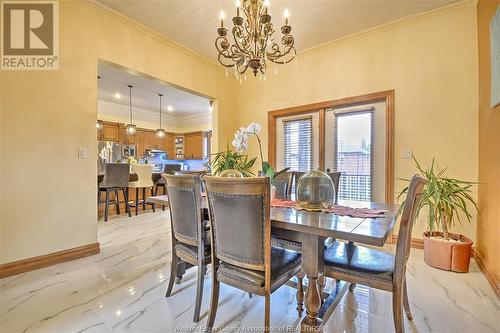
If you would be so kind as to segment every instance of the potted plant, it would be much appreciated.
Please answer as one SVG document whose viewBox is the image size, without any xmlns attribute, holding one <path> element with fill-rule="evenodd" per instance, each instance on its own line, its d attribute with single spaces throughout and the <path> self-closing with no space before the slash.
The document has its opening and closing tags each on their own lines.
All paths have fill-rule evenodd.
<svg viewBox="0 0 500 333">
<path fill-rule="evenodd" d="M 446 168 L 441 170 L 436 173 L 434 169 L 434 158 L 432 161 L 431 166 L 424 170 L 413 155 L 416 166 L 423 177 L 427 179 L 417 211 L 417 216 L 424 207 L 428 212 L 427 223 L 428 231 L 423 232 L 424 250 L 424 259 L 427 264 L 437 268 L 459 272 L 468 272 L 472 248 L 472 241 L 467 237 L 461 234 L 451 233 L 450 229 L 454 226 L 456 221 L 461 222 L 464 216 L 470 224 L 472 217 L 468 205 L 472 206 L 478 212 L 477 202 L 471 197 L 471 187 L 476 183 L 445 177 Z M 409 190 L 406 186 L 398 196 L 398 199 Z"/>
<path fill-rule="evenodd" d="M 250 136 L 255 136 L 258 142 L 261 162 L 262 167 L 259 175 L 267 176 L 272 180 L 279 175 L 289 170 L 290 168 L 285 168 L 277 172 L 273 168 L 268 161 L 264 161 L 263 156 L 261 138 L 259 137 L 262 127 L 260 124 L 253 122 L 246 127 L 241 127 L 235 134 L 233 139 L 232 144 L 238 152 L 242 152 L 248 150 L 248 140 Z"/>
<path fill-rule="evenodd" d="M 227 170 L 236 170 L 240 172 L 244 177 L 249 177 L 254 175 L 251 169 L 257 159 L 255 157 L 248 160 L 248 156 L 237 152 L 231 151 L 228 145 L 225 151 L 214 154 L 214 156 L 211 167 L 213 175 L 218 175 Z"/>
</svg>

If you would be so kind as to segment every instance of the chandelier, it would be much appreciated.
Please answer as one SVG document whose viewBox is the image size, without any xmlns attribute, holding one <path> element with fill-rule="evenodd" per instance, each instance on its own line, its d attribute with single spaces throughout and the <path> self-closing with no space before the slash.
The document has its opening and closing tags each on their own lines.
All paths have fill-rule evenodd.
<svg viewBox="0 0 500 333">
<path fill-rule="evenodd" d="M 260 73 L 265 75 L 267 68 L 267 61 L 277 64 L 286 64 L 292 61 L 296 55 L 296 51 L 294 47 L 294 37 L 290 34 L 292 29 L 288 23 L 289 17 L 288 9 L 284 11 L 285 23 L 281 28 L 281 32 L 283 35 L 280 40 L 281 46 L 275 41 L 275 30 L 271 20 L 268 0 L 236 0 L 236 16 L 232 18 L 233 26 L 231 30 L 233 43 L 231 44 L 228 39 L 228 31 L 224 26 L 225 14 L 221 11 L 220 19 L 220 28 L 217 29 L 218 36 L 215 41 L 215 45 L 218 51 L 218 61 L 224 66 L 230 68 L 234 67 L 236 74 L 245 74 L 249 67 L 255 76 Z"/>
</svg>

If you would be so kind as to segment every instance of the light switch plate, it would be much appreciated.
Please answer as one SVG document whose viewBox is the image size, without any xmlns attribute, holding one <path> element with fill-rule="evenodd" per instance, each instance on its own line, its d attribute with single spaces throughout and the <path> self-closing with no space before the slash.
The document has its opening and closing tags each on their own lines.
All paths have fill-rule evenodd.
<svg viewBox="0 0 500 333">
<path fill-rule="evenodd" d="M 411 159 L 412 157 L 412 149 L 402 149 L 401 151 L 401 155 L 402 159 Z"/>
<path fill-rule="evenodd" d="M 87 158 L 87 148 L 78 148 L 78 156 L 80 159 L 84 159 Z"/>
</svg>

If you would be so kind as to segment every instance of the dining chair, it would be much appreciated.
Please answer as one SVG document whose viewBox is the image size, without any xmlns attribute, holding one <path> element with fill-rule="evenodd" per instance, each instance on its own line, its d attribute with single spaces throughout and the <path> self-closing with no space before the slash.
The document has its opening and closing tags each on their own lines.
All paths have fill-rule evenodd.
<svg viewBox="0 0 500 333">
<path fill-rule="evenodd" d="M 201 197 L 201 181 L 199 176 L 194 174 L 178 175 L 168 175 L 164 174 L 163 177 L 166 181 L 170 215 L 172 248 L 170 265 L 171 271 L 166 294 L 166 297 L 170 297 L 172 292 L 174 281 L 181 278 L 183 273 L 184 267 L 180 267 L 181 260 L 195 266 L 198 266 L 197 287 L 193 321 L 198 322 L 200 318 L 200 311 L 203 293 L 204 279 L 207 269 L 207 264 L 210 263 L 210 240 L 207 229 L 208 225 L 204 219 Z"/>
<path fill-rule="evenodd" d="M 209 208 L 212 264 L 212 288 L 209 315 L 207 323 L 207 331 L 211 333 L 214 323 L 218 306 L 220 282 L 247 292 L 265 297 L 264 330 L 269 332 L 270 316 L 270 294 L 301 271 L 301 253 L 271 246 L 270 195 L 270 180 L 266 177 L 238 178 L 226 178 L 207 176 L 203 178 L 206 184 Z"/>
<path fill-rule="evenodd" d="M 297 196 L 297 192 L 296 194 L 298 182 L 299 180 L 306 172 L 293 171 L 293 191 L 295 195 L 296 198 Z"/>
<path fill-rule="evenodd" d="M 329 176 L 333 183 L 335 192 L 335 204 L 339 203 L 338 202 L 339 192 L 339 188 L 340 182 L 341 172 L 328 172 L 328 170 L 326 171 L 327 175 Z"/>
<path fill-rule="evenodd" d="M 135 200 L 134 204 L 135 210 L 135 215 L 138 215 L 138 208 L 141 203 L 144 211 L 146 208 L 146 204 L 151 205 L 154 213 L 155 209 L 155 204 L 146 202 L 146 189 L 149 189 L 152 197 L 154 194 L 154 186 L 152 178 L 153 167 L 154 168 L 153 164 L 131 164 L 131 171 L 137 175 L 137 180 L 132 182 L 128 182 L 128 188 L 135 188 Z M 139 193 L 139 189 L 142 189 L 142 200 L 140 200 Z"/>
<path fill-rule="evenodd" d="M 280 174 L 273 179 L 272 183 L 276 188 L 276 198 L 282 199 L 291 197 L 292 188 L 293 176 L 293 172 L 285 172 Z"/>
<path fill-rule="evenodd" d="M 412 316 L 407 295 L 406 272 L 406 267 L 410 252 L 410 244 L 413 224 L 422 191 L 426 181 L 421 176 L 414 176 L 411 180 L 402 213 L 395 255 L 383 251 L 357 245 L 351 242 L 347 243 L 338 241 L 324 251 L 324 276 L 331 278 L 349 282 L 353 284 L 362 284 L 374 288 L 392 292 L 392 302 L 395 333 L 404 333 L 404 325 L 402 315 L 403 306 L 407 317 L 411 322 Z"/>
<path fill-rule="evenodd" d="M 98 185 L 98 195 L 97 202 L 99 207 L 100 201 L 101 193 L 106 192 L 105 201 L 104 221 L 108 222 L 108 214 L 110 201 L 109 200 L 109 192 L 114 192 L 115 198 L 114 202 L 116 209 L 116 213 L 120 215 L 119 198 L 119 191 L 122 191 L 124 198 L 126 211 L 130 218 L 131 214 L 128 202 L 128 195 L 126 190 L 129 180 L 130 169 L 128 164 L 114 163 L 106 163 L 104 167 L 104 176 L 102 180 Z"/>
</svg>

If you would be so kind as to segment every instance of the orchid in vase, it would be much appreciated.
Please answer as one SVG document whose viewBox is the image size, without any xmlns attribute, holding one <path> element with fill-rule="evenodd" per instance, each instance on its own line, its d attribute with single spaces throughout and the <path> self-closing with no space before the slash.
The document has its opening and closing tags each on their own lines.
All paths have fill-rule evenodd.
<svg viewBox="0 0 500 333">
<path fill-rule="evenodd" d="M 262 146 L 262 142 L 260 136 L 262 126 L 257 123 L 253 122 L 246 127 L 242 127 L 235 133 L 234 138 L 232 142 L 233 147 L 239 152 L 245 152 L 248 148 L 248 141 L 251 136 L 255 136 L 258 142 L 260 157 L 262 165 L 262 170 L 259 174 L 270 177 L 272 180 L 279 175 L 289 170 L 289 168 L 285 168 L 277 172 L 273 168 L 268 161 L 264 161 L 263 157 Z"/>
</svg>

